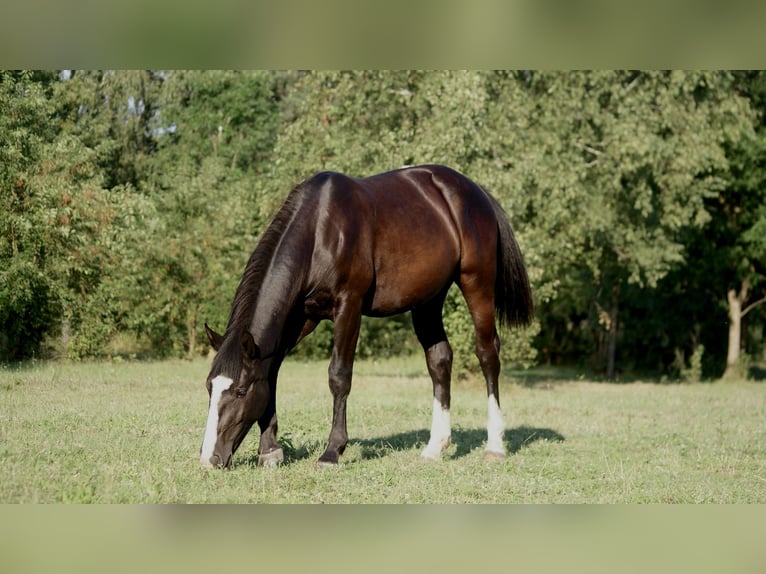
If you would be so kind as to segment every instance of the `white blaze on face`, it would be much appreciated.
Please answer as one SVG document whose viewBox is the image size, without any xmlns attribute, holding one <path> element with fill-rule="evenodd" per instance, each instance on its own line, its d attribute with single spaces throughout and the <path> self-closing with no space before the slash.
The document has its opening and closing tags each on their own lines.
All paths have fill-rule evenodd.
<svg viewBox="0 0 766 574">
<path fill-rule="evenodd" d="M 486 451 L 498 453 L 505 453 L 505 449 L 503 441 L 503 436 L 505 428 L 505 424 L 502 416 L 498 402 L 495 396 L 491 394 L 488 399 L 488 418 L 487 427 L 488 437 Z"/>
<path fill-rule="evenodd" d="M 209 410 L 203 442 L 200 457 L 200 464 L 204 467 L 211 467 L 210 459 L 214 452 L 217 438 L 218 414 L 218 408 L 221 396 L 224 391 L 230 388 L 233 383 L 233 379 L 223 376 L 218 376 L 211 381 L 212 385 Z"/>
<path fill-rule="evenodd" d="M 432 421 L 430 439 L 428 444 L 421 454 L 423 458 L 438 460 L 443 450 L 449 446 L 451 438 L 450 417 L 450 413 L 449 409 L 445 409 L 435 397 L 432 408 Z"/>
</svg>

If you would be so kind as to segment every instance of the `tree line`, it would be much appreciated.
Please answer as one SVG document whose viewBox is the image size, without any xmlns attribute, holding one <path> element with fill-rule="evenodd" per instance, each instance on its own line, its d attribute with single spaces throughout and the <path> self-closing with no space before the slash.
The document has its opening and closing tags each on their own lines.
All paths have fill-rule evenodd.
<svg viewBox="0 0 766 574">
<path fill-rule="evenodd" d="M 576 365 L 613 379 L 623 372 L 640 372 L 669 378 L 742 377 L 751 363 L 763 358 L 766 291 L 766 76 L 763 72 L 689 71 L 259 71 L 0 71 L 0 361 L 16 361 L 31 357 L 84 357 L 114 354 L 193 357 L 207 351 L 202 323 L 224 328 L 234 290 L 257 239 L 292 187 L 320 169 L 362 176 L 413 164 L 442 163 L 464 172 L 496 196 L 509 214 L 527 263 L 538 310 L 532 327 L 504 334 L 503 356 L 516 364 Z M 358 351 L 363 356 L 396 355 L 417 349 L 407 317 L 365 320 Z M 472 328 L 459 293 L 453 289 L 445 307 L 445 321 L 461 372 L 474 369 Z M 305 357 L 325 356 L 332 341 L 332 324 L 323 325 L 294 352 Z"/>
</svg>

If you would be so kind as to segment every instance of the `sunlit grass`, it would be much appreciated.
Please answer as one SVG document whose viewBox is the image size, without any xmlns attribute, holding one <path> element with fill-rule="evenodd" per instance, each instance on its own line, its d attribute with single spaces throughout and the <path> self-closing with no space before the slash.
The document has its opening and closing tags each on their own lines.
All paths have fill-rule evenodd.
<svg viewBox="0 0 766 574">
<path fill-rule="evenodd" d="M 542 372 L 539 377 L 508 372 L 501 382 L 501 402 L 507 422 L 506 442 L 511 455 L 502 462 L 483 460 L 487 395 L 480 380 L 454 382 L 452 402 L 453 443 L 439 463 L 423 463 L 417 456 L 429 438 L 431 384 L 421 357 L 357 362 L 349 406 L 349 445 L 338 468 L 320 471 L 313 466 L 325 445 L 330 426 L 331 402 L 324 362 L 287 362 L 280 377 L 278 409 L 286 462 L 276 470 L 256 467 L 257 432 L 253 432 L 242 445 L 229 472 L 199 469 L 198 454 L 206 415 L 205 362 L 47 363 L 0 371 L 0 502 L 83 502 L 128 503 L 185 502 L 351 503 L 710 502 L 766 502 L 766 385 L 759 383 L 664 385 L 649 383 L 612 384 L 561 380 Z"/>
</svg>

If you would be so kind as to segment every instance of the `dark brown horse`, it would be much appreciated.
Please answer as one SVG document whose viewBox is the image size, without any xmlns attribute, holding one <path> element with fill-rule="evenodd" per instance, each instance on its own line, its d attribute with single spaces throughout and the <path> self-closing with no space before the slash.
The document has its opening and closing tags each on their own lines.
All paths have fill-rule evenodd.
<svg viewBox="0 0 766 574">
<path fill-rule="evenodd" d="M 334 321 L 334 338 L 328 380 L 333 399 L 333 419 L 327 447 L 317 465 L 336 465 L 347 443 L 346 404 L 351 386 L 353 362 L 362 316 L 387 316 L 411 310 L 415 332 L 424 349 L 433 387 L 433 416 L 429 443 L 421 453 L 424 458 L 437 459 L 450 442 L 450 385 L 452 354 L 442 322 L 442 308 L 449 287 L 454 281 L 462 291 L 476 330 L 476 352 L 486 381 L 488 397 L 487 456 L 505 457 L 504 426 L 498 403 L 499 343 L 494 314 L 504 324 L 521 325 L 531 321 L 533 304 L 524 262 L 507 219 L 499 204 L 477 184 L 448 167 L 432 165 L 406 168 L 361 179 L 324 171 L 299 184 L 290 194 L 252 254 L 235 295 L 226 332 L 221 336 L 205 326 L 211 345 L 218 350 L 205 384 L 210 397 L 208 418 L 199 461 L 203 466 L 230 467 L 232 456 L 255 421 L 261 430 L 258 464 L 275 465 L 284 459 L 277 437 L 276 391 L 278 370 L 286 354 L 323 319 Z"/>
</svg>

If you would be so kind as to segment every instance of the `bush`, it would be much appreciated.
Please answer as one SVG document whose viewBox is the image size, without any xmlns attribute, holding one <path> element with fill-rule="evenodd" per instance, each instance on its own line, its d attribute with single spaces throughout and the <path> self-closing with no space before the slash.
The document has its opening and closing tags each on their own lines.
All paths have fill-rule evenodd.
<svg viewBox="0 0 766 574">
<path fill-rule="evenodd" d="M 704 350 L 704 346 L 700 344 L 696 346 L 689 360 L 689 366 L 682 368 L 680 372 L 681 380 L 688 383 L 696 383 L 700 381 L 702 377 L 702 366 Z"/>
<path fill-rule="evenodd" d="M 453 374 L 455 378 L 464 378 L 473 373 L 480 374 L 480 367 L 475 352 L 475 334 L 473 322 L 464 299 L 459 289 L 453 285 L 448 294 L 445 304 L 443 313 L 445 329 L 453 350 Z M 537 356 L 537 351 L 533 346 L 533 339 L 540 329 L 539 323 L 535 320 L 529 328 L 506 330 L 500 332 L 501 345 L 501 360 L 504 366 L 515 365 L 527 368 L 533 365 Z"/>
</svg>

